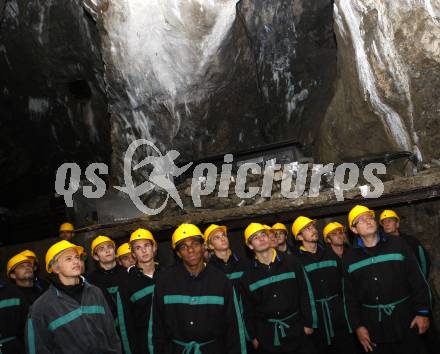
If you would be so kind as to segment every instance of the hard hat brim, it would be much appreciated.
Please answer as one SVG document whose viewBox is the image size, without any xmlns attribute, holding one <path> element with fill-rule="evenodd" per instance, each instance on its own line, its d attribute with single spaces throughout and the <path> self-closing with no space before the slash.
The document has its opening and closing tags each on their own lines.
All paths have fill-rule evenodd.
<svg viewBox="0 0 440 354">
<path fill-rule="evenodd" d="M 153 245 L 157 245 L 157 241 L 156 243 L 155 239 L 147 238 L 137 238 L 139 239 L 134 239 L 128 242 L 132 248 L 133 243 L 139 241 L 150 241 Z"/>
<path fill-rule="evenodd" d="M 274 227 L 270 228 L 274 231 L 283 231 L 287 233 L 289 231 L 287 229 L 279 228 L 272 228 Z"/>
<path fill-rule="evenodd" d="M 94 254 L 96 249 L 101 245 L 105 243 L 111 243 L 115 249 L 116 246 L 115 243 L 113 240 L 106 240 L 104 241 L 103 241 L 95 245 L 93 249 L 91 250 L 92 252 L 92 254 Z"/>
<path fill-rule="evenodd" d="M 336 230 L 341 229 L 343 233 L 344 231 L 345 233 L 345 227 L 343 226 L 335 226 L 333 227 L 324 234 L 323 233 L 324 239 L 328 239 L 326 238 L 328 237 L 330 233 L 334 232 Z"/>
<path fill-rule="evenodd" d="M 199 235 L 193 235 L 191 236 L 185 236 L 185 237 L 180 239 L 175 243 L 174 248 L 174 249 L 178 249 L 180 244 L 185 240 L 189 238 L 195 237 L 196 238 L 200 239 L 203 245 L 204 241 L 204 240 L 203 236 Z"/>
<path fill-rule="evenodd" d="M 382 226 L 384 220 L 389 219 L 394 219 L 398 222 L 401 220 L 398 217 L 394 216 L 386 216 L 388 217 L 384 217 L 379 220 L 379 222 Z"/>
<path fill-rule="evenodd" d="M 130 250 L 129 252 L 127 252 L 117 255 L 118 258 L 121 257 L 128 255 L 132 253 Z"/>
</svg>

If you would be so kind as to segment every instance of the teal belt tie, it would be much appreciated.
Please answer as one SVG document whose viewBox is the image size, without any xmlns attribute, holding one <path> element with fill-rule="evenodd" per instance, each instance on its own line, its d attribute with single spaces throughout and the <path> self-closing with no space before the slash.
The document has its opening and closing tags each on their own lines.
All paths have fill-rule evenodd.
<svg viewBox="0 0 440 354">
<path fill-rule="evenodd" d="M 408 299 L 410 297 L 406 297 L 397 301 L 387 304 L 370 305 L 366 304 L 362 304 L 364 307 L 378 310 L 378 321 L 381 322 L 382 320 L 382 312 L 389 316 L 392 314 L 395 308 L 398 304 L 402 303 Z"/>
<path fill-rule="evenodd" d="M 1 346 L 6 343 L 7 343 L 16 339 L 16 337 L 14 336 L 10 336 L 12 337 L 8 337 L 0 339 L 0 354 L 1 352 Z"/>
<path fill-rule="evenodd" d="M 180 345 L 184 347 L 182 354 L 202 354 L 201 350 L 200 350 L 202 346 L 204 346 L 214 342 L 216 340 L 207 341 L 209 342 L 199 343 L 195 341 L 188 342 L 184 342 L 179 340 L 173 340 L 174 343 Z"/>
<path fill-rule="evenodd" d="M 268 323 L 269 322 L 274 324 L 274 346 L 280 346 L 280 335 L 281 333 L 281 338 L 285 338 L 286 336 L 286 329 L 290 328 L 290 327 L 285 321 L 293 317 L 298 313 L 296 312 L 284 318 L 280 319 L 268 319 Z"/>
<path fill-rule="evenodd" d="M 332 300 L 338 296 L 338 294 L 325 298 L 315 300 L 315 302 L 320 304 L 322 309 L 324 326 L 325 331 L 327 340 L 327 344 L 330 345 L 331 343 L 331 338 L 335 337 L 334 331 L 329 303 Z"/>
</svg>

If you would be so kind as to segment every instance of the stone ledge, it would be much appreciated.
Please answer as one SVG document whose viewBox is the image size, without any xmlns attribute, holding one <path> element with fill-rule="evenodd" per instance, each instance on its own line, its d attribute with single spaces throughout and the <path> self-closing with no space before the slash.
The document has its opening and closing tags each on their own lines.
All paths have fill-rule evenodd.
<svg viewBox="0 0 440 354">
<path fill-rule="evenodd" d="M 310 198 L 306 196 L 294 199 L 286 199 L 270 200 L 257 204 L 218 210 L 201 209 L 195 212 L 179 215 L 162 217 L 158 216 L 149 216 L 108 224 L 97 224 L 78 229 L 76 234 L 95 232 L 99 230 L 105 230 L 109 235 L 114 234 L 126 233 L 138 227 L 145 227 L 155 232 L 169 230 L 184 222 L 189 222 L 201 225 L 211 223 L 220 222 L 231 228 L 241 228 L 250 221 L 257 219 L 268 223 L 274 220 L 291 221 L 301 212 L 313 217 L 334 215 L 347 212 L 354 204 L 362 203 L 373 208 L 386 205 L 394 205 L 427 199 L 438 198 L 440 194 L 440 169 L 432 169 L 410 177 L 399 177 L 384 183 L 384 194 L 378 199 L 364 199 L 358 187 L 346 192 L 344 201 L 338 202 L 333 191 L 322 192 L 318 197 Z"/>
</svg>

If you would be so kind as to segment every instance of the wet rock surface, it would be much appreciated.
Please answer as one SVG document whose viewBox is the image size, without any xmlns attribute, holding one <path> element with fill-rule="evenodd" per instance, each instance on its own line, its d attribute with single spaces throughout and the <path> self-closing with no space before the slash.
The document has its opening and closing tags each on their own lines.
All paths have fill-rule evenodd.
<svg viewBox="0 0 440 354">
<path fill-rule="evenodd" d="M 369 153 L 404 150 L 413 152 L 421 159 L 427 161 L 438 156 L 439 123 L 440 111 L 439 100 L 440 74 L 440 7 L 438 2 L 429 0 L 419 1 L 396 1 L 374 0 L 364 1 L 336 0 L 334 8 L 335 31 L 338 45 L 338 77 L 336 81 L 336 92 L 320 130 L 319 154 L 323 160 L 333 161 L 345 159 Z"/>
<path fill-rule="evenodd" d="M 130 142 L 137 138 L 152 139 L 162 151 L 172 148 L 181 151 L 184 161 L 229 151 L 235 151 L 251 146 L 257 146 L 289 138 L 311 140 L 311 134 L 299 128 L 321 121 L 331 96 L 331 87 L 335 74 L 336 50 L 332 29 L 332 1 L 322 0 L 313 2 L 280 0 L 275 2 L 237 0 L 202 2 L 149 1 L 117 1 L 107 0 L 101 2 L 97 15 L 102 42 L 112 119 L 113 172 L 116 179 L 121 176 L 122 156 Z"/>
</svg>

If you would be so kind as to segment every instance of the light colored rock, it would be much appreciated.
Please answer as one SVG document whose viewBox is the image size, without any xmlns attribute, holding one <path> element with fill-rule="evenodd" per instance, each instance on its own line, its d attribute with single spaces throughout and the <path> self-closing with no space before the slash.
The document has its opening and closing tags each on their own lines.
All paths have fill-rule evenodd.
<svg viewBox="0 0 440 354">
<path fill-rule="evenodd" d="M 334 161 L 361 156 L 370 153 L 405 150 L 414 152 L 420 159 L 428 159 L 439 156 L 438 147 L 440 108 L 440 3 L 429 0 L 336 0 L 334 6 L 335 29 L 338 45 L 338 76 L 336 94 L 328 110 L 320 131 L 320 155 L 327 161 Z"/>
</svg>

